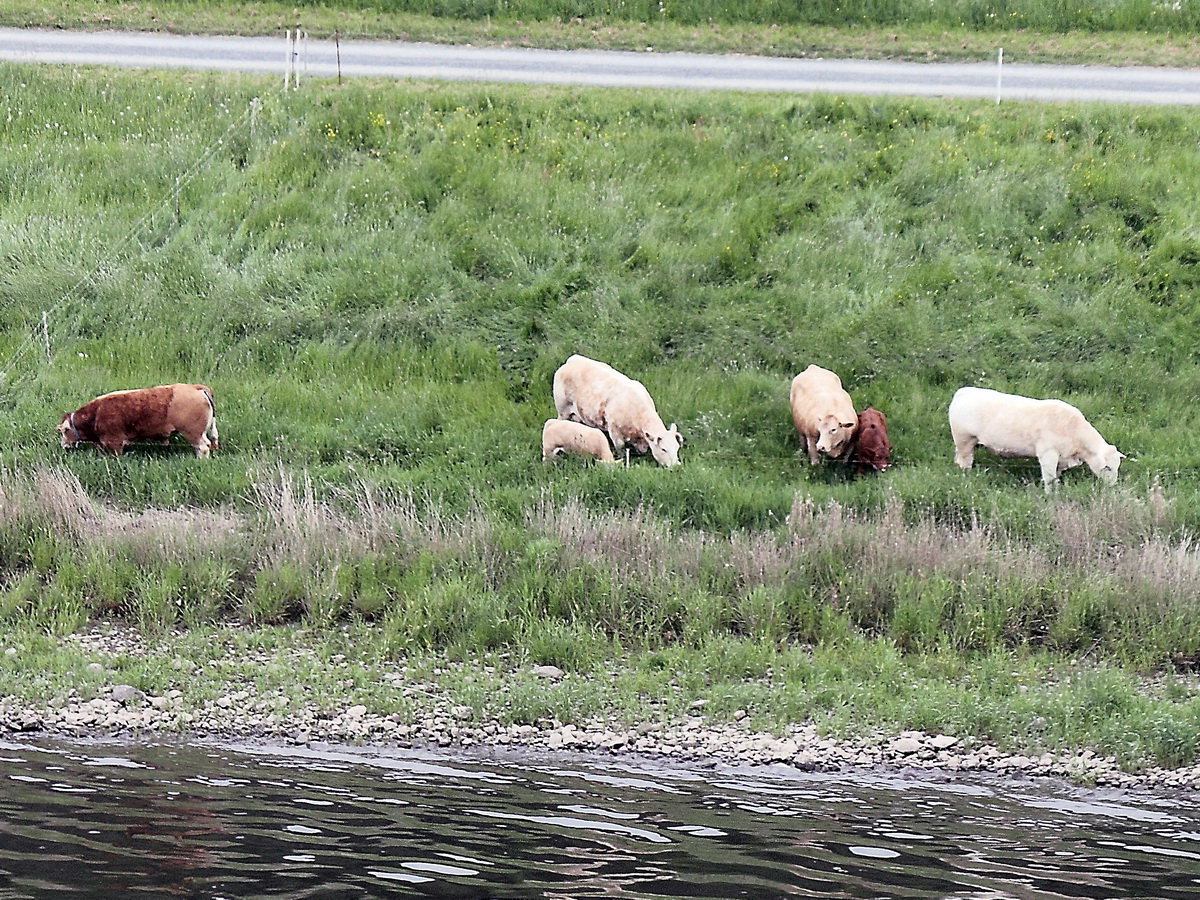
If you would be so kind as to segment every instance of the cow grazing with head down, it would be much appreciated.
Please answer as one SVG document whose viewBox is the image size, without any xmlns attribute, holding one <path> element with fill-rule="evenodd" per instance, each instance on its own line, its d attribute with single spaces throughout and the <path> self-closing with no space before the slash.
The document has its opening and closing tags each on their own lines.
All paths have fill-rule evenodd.
<svg viewBox="0 0 1200 900">
<path fill-rule="evenodd" d="M 1113 445 L 1107 443 L 1076 407 L 1056 399 L 1036 399 L 968 386 L 957 390 L 949 406 L 949 420 L 955 447 L 955 462 L 962 469 L 972 468 L 975 448 L 981 445 L 1002 457 L 1034 457 L 1039 460 L 1044 486 L 1048 492 L 1063 471 L 1086 463 L 1095 475 L 1107 483 L 1116 483 L 1121 460 L 1125 458 Z"/>
<path fill-rule="evenodd" d="M 559 418 L 582 423 L 607 433 L 615 451 L 620 452 L 628 445 L 641 454 L 649 452 L 658 463 L 670 468 L 679 462 L 679 450 L 683 440 L 674 423 L 669 428 L 665 426 L 648 391 L 641 383 L 626 376 L 609 365 L 578 355 L 572 355 L 555 373 L 553 380 L 553 396 Z"/>
<path fill-rule="evenodd" d="M 850 396 L 843 388 L 839 377 L 834 373 L 816 365 L 810 365 L 793 379 L 790 391 L 790 404 L 794 423 L 802 443 L 807 448 L 811 464 L 815 466 L 820 462 L 820 453 L 833 458 L 841 458 L 848 452 L 858 419 Z"/>
<path fill-rule="evenodd" d="M 64 449 L 83 444 L 97 444 L 118 458 L 128 444 L 143 440 L 157 439 L 165 443 L 173 433 L 180 432 L 194 448 L 198 457 L 206 457 L 219 446 L 212 389 L 202 384 L 175 384 L 141 389 L 117 391 L 97 397 L 73 412 L 64 415 L 57 429 Z"/>
<path fill-rule="evenodd" d="M 868 471 L 884 471 L 889 467 L 891 447 L 887 434 L 886 419 L 880 411 L 869 407 L 858 413 L 857 425 L 852 440 L 850 458 L 856 465 L 856 474 L 861 475 Z"/>
<path fill-rule="evenodd" d="M 542 436 L 542 462 L 547 462 L 557 457 L 568 453 L 586 458 L 596 458 L 601 462 L 612 463 L 616 462 L 607 437 L 601 430 L 580 423 L 562 419 L 547 419 L 544 425 Z"/>
</svg>

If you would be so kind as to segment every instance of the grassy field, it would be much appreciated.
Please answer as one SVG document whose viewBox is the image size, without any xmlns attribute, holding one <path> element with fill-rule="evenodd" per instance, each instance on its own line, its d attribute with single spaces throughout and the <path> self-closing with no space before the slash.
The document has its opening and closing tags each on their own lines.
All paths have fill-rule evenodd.
<svg viewBox="0 0 1200 900">
<path fill-rule="evenodd" d="M 291 623 L 321 643 L 334 623 L 352 628 L 357 653 L 554 663 L 580 673 L 626 672 L 631 698 L 662 689 L 667 673 L 719 713 L 749 704 L 771 722 L 813 717 L 832 728 L 917 727 L 985 733 L 1013 748 L 1089 744 L 1136 763 L 1195 761 L 1200 723 L 1197 524 L 1196 422 L 1197 112 L 1153 109 L 455 85 L 313 82 L 287 95 L 258 77 L 69 70 L 0 66 L 0 308 L 0 640 L 17 651 L 0 659 L 0 692 L 31 697 L 56 685 L 28 675 L 54 652 L 38 634 L 67 634 L 95 616 L 127 619 L 150 634 Z M 686 438 L 681 468 L 541 465 L 539 439 L 554 369 L 573 351 L 604 359 L 643 381 Z M 1102 491 L 1085 467 L 1045 497 L 1034 464 L 980 455 L 971 475 L 954 468 L 945 405 L 963 383 L 1070 400 L 1128 456 L 1118 486 Z M 215 388 L 223 448 L 206 462 L 181 445 L 137 448 L 117 462 L 86 449 L 65 455 L 52 431 L 62 413 L 109 389 L 201 380 Z M 786 405 L 789 378 L 812 361 L 838 371 L 860 407 L 871 404 L 888 414 L 896 469 L 861 481 L 834 465 L 812 471 L 800 454 Z M 544 715 L 550 695 L 527 702 L 519 716 Z M 595 696 L 559 711 L 592 712 Z"/>
<path fill-rule="evenodd" d="M 361 38 L 542 47 L 738 53 L 778 56 L 883 57 L 923 61 L 994 60 L 999 46 L 1011 61 L 1195 66 L 1200 45 L 1200 15 L 1194 5 L 1125 0 L 1071 5 L 1053 0 L 1009 0 L 1003 3 L 956 0 L 899 0 L 867 4 L 768 2 L 719 4 L 713 0 L 481 0 L 414 0 L 366 5 L 346 0 L 306 3 L 173 0 L 117 4 L 80 0 L 44 0 L 35 5 L 15 0 L 0 0 L 0 26 L 168 31 L 178 33 L 271 34 L 298 27 L 314 38 Z"/>
</svg>

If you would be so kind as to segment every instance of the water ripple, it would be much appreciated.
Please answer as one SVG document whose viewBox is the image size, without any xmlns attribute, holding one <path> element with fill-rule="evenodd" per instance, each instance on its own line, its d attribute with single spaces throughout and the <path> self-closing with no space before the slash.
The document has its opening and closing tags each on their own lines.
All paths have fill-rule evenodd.
<svg viewBox="0 0 1200 900">
<path fill-rule="evenodd" d="M 521 900 L 532 898 L 920 898 L 930 900 L 1047 900 L 1096 897 L 1192 900 L 1200 894 L 1200 813 L 1193 798 L 1152 793 L 1088 790 L 1050 781 L 1013 783 L 981 775 L 956 779 L 886 773 L 812 774 L 784 768 L 680 767 L 640 760 L 565 755 L 363 750 L 353 748 L 33 741 L 0 741 L 0 900 L 59 898 L 63 895 L 264 898 L 407 896 Z"/>
</svg>

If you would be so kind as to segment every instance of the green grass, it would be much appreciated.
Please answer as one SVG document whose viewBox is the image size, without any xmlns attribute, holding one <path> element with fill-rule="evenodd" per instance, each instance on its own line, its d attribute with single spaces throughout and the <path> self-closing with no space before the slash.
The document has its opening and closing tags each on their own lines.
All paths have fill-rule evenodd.
<svg viewBox="0 0 1200 900">
<path fill-rule="evenodd" d="M 315 39 L 390 39 L 490 45 L 804 56 L 992 61 L 1002 46 L 1008 61 L 1194 66 L 1198 46 L 1197 11 L 1190 5 L 1126 0 L 1074 5 L 1048 0 L 1010 0 L 1006 3 L 902 0 L 868 4 L 758 2 L 737 4 L 697 0 L 672 2 L 613 0 L 516 0 L 444 3 L 432 0 L 368 5 L 330 0 L 318 3 L 246 2 L 147 2 L 116 4 L 74 0 L 51 0 L 37 4 L 0 0 L 0 26 L 140 30 L 185 33 L 268 35 L 298 28 Z"/>
<path fill-rule="evenodd" d="M 335 715 L 357 703 L 411 725 L 433 711 L 464 707 L 471 712 L 456 717 L 479 724 L 494 720 L 504 726 L 601 722 L 620 729 L 675 725 L 695 714 L 694 701 L 704 699 L 703 721 L 722 723 L 742 717 L 752 730 L 785 734 L 789 723 L 807 722 L 829 737 L 877 739 L 910 728 L 960 736 L 963 750 L 989 743 L 1008 753 L 1072 752 L 1087 746 L 1134 769 L 1150 764 L 1173 766 L 1192 764 L 1196 760 L 1200 697 L 1195 684 L 1173 677 L 1150 682 L 1117 667 L 1043 653 L 992 653 L 968 660 L 953 652 L 906 655 L 884 641 L 854 638 L 816 647 L 780 646 L 752 639 L 713 638 L 698 650 L 674 646 L 630 655 L 579 628 L 545 626 L 571 654 L 594 653 L 602 665 L 569 666 L 567 678 L 551 684 L 529 674 L 529 664 L 545 660 L 532 640 L 529 651 L 481 653 L 469 661 L 448 660 L 441 652 L 416 649 L 397 655 L 385 629 L 359 622 L 334 627 L 266 626 L 253 629 L 207 626 L 156 635 L 143 652 L 100 653 L 0 624 L 0 695 L 57 706 L 102 696 L 111 684 L 129 684 L 155 697 L 177 692 L 180 713 L 206 709 L 223 697 L 237 697 L 241 708 L 279 714 Z"/>
<path fill-rule="evenodd" d="M 500 653 L 597 674 L 621 658 L 631 679 L 659 671 L 692 678 L 685 694 L 755 704 L 771 722 L 816 718 L 832 729 L 888 724 L 985 732 L 1014 746 L 1090 740 L 1136 760 L 1193 761 L 1191 672 L 1200 658 L 1194 540 L 1200 516 L 1196 429 L 1197 112 L 1083 105 L 1003 105 L 919 100 L 319 81 L 286 95 L 257 77 L 0 66 L 0 305 L 0 624 L 14 644 L 72 632 L 91 617 L 125 618 L 149 634 L 205 630 L 231 618 L 259 629 L 361 627 L 369 653 L 469 661 Z M 1036 464 L 981 455 L 972 474 L 954 468 L 945 405 L 963 383 L 1070 400 L 1129 457 L 1113 490 L 1076 469 L 1052 497 L 1042 494 Z M 604 359 L 643 381 L 686 438 L 679 469 L 539 462 L 553 370 L 573 351 Z M 64 454 L 52 431 L 62 413 L 109 389 L 202 380 L 215 390 L 222 450 L 201 462 L 183 445 L 134 447 L 119 462 L 87 448 Z M 787 410 L 788 380 L 812 361 L 837 370 L 858 403 L 887 413 L 897 468 L 876 479 L 804 463 Z M 1036 692 L 1041 708 L 981 674 L 1001 662 L 1057 679 L 1073 659 L 1098 674 Z M 648 710 L 639 691 L 563 696 L 558 710 L 590 715 L 615 697 L 636 715 Z M 512 697 L 506 716 L 529 717 L 540 702 L 535 691 Z M 1185 687 L 1137 700 L 1141 674 Z M 1148 723 L 1126 747 L 1118 736 L 1138 717 Z M 889 691 L 897 679 L 923 690 Z"/>
</svg>

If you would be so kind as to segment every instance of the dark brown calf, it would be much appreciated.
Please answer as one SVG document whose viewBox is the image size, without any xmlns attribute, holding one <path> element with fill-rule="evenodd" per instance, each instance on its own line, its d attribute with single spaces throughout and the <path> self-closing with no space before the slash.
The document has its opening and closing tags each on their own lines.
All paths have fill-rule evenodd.
<svg viewBox="0 0 1200 900">
<path fill-rule="evenodd" d="M 165 443 L 173 433 L 179 432 L 191 443 L 198 457 L 207 457 L 218 445 L 213 394 L 208 386 L 197 384 L 175 384 L 150 388 L 112 392 L 96 398 L 74 411 L 63 416 L 57 428 L 63 448 L 75 447 L 82 443 L 98 444 L 118 458 L 129 443 L 142 440 L 159 439 Z"/>
<path fill-rule="evenodd" d="M 883 414 L 877 410 L 869 407 L 858 414 L 858 423 L 853 436 L 851 459 L 855 461 L 857 474 L 862 475 L 866 470 L 883 471 L 889 467 L 891 446 L 887 437 L 886 420 Z"/>
</svg>

